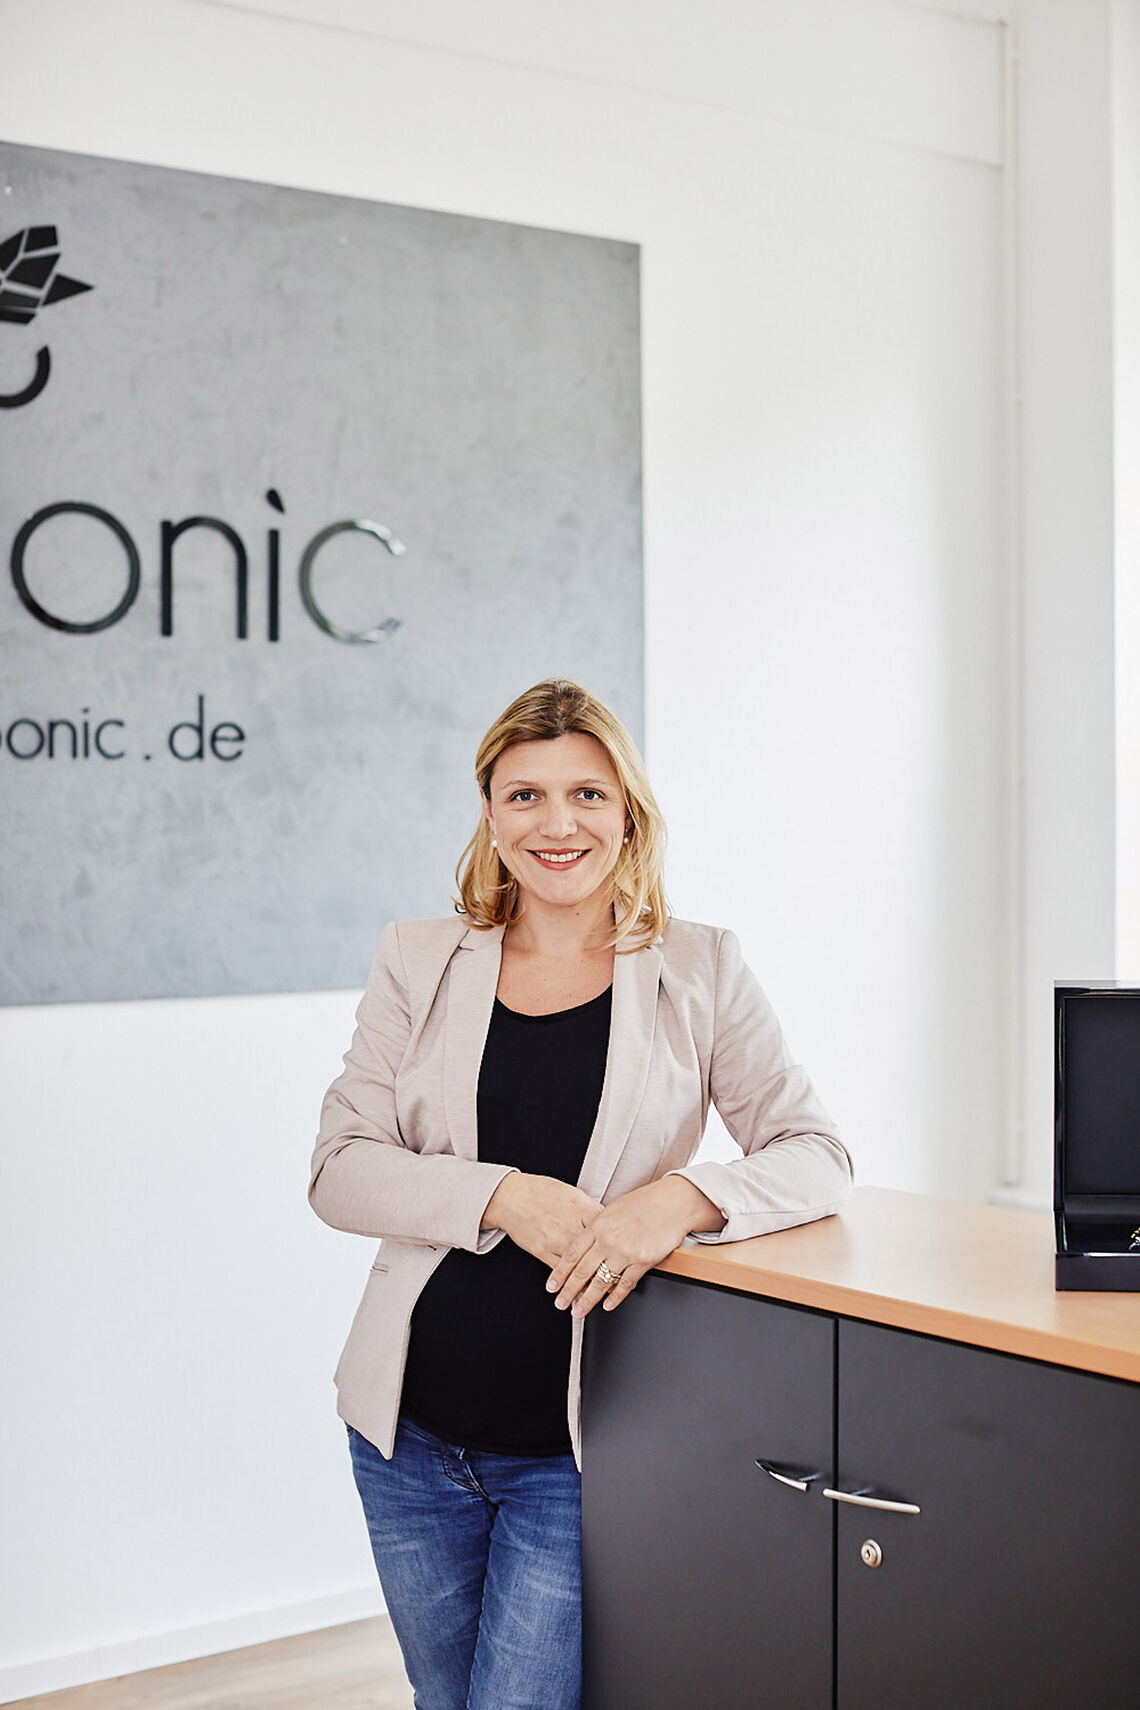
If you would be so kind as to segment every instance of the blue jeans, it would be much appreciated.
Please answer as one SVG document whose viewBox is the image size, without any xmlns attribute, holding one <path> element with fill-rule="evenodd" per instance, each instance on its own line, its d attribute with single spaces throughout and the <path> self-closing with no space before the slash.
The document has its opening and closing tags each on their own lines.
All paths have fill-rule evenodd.
<svg viewBox="0 0 1140 1710">
<path fill-rule="evenodd" d="M 401 1418 L 392 1458 L 387 1461 L 369 1441 L 349 1427 L 352 1464 L 383 1592 L 414 1691 L 415 1710 L 579 1710 L 581 1689 L 580 1477 L 572 1457 L 498 1454 L 451 1445 Z"/>
</svg>

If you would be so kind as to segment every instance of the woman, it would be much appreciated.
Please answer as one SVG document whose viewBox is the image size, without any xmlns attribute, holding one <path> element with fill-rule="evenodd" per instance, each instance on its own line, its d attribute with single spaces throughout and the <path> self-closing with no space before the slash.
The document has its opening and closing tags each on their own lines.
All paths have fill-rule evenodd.
<svg viewBox="0 0 1140 1710">
<path fill-rule="evenodd" d="M 354 1468 L 384 1594 L 420 1710 L 577 1710 L 580 1693 L 578 1378 L 583 1320 L 596 1305 L 615 1310 L 645 1272 L 687 1237 L 733 1241 L 834 1213 L 850 1188 L 850 1162 L 804 1071 L 791 1063 L 773 1013 L 729 932 L 668 919 L 662 884 L 663 823 L 632 739 L 614 715 L 575 683 L 548 680 L 523 693 L 489 729 L 476 760 L 483 815 L 460 864 L 458 918 L 397 923 L 383 933 L 343 1072 L 326 1096 L 309 1191 L 314 1210 L 331 1226 L 383 1239 L 336 1375 Z M 736 1161 L 692 1164 L 711 1098 L 745 1154 Z"/>
</svg>

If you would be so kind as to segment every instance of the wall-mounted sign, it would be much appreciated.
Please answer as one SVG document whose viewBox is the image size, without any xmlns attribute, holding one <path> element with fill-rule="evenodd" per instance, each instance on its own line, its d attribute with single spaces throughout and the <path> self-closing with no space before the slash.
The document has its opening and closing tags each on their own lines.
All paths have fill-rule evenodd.
<svg viewBox="0 0 1140 1710">
<path fill-rule="evenodd" d="M 455 860 L 475 821 L 472 754 L 480 732 L 512 694 L 544 674 L 576 675 L 639 728 L 642 684 L 638 250 L 628 244 L 0 143 L 0 1002 L 19 1003 L 342 987 L 363 983 L 374 936 L 389 917 L 446 912 Z"/>
</svg>

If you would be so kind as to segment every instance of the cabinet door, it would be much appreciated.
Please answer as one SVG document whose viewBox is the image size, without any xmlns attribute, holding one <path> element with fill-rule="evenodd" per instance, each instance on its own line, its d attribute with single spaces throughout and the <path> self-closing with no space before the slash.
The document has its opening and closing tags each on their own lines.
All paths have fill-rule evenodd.
<svg viewBox="0 0 1140 1710">
<path fill-rule="evenodd" d="M 832 1704 L 832 1511 L 819 1494 L 832 1466 L 835 1321 L 828 1317 L 652 1273 L 613 1314 L 594 1311 L 587 1322 L 584 1353 L 583 1454 L 584 1705 L 590 1710 L 825 1710 Z M 820 1474 L 803 1493 L 759 1470 L 758 1456 L 787 1469 Z"/>
<path fill-rule="evenodd" d="M 839 1487 L 913 1502 L 921 1514 L 899 1514 L 838 1504 L 838 1710 L 920 1707 L 925 1710 L 1076 1710 L 1125 1710 L 1140 1703 L 1140 1391 L 1136 1386 L 880 1327 L 843 1321 L 839 1326 Z M 864 1566 L 860 1548 L 868 1539 L 880 1546 L 881 1566 Z"/>
</svg>

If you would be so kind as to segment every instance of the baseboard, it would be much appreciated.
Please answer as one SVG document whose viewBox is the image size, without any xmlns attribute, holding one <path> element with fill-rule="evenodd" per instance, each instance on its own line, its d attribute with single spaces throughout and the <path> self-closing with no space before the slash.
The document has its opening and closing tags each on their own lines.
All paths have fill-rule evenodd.
<svg viewBox="0 0 1140 1710">
<path fill-rule="evenodd" d="M 240 1648 L 376 1615 L 384 1610 L 376 1582 L 366 1587 L 288 1606 L 272 1608 L 191 1627 L 118 1642 L 97 1649 L 0 1668 L 0 1704 L 10 1704 L 29 1697 Z"/>
</svg>

